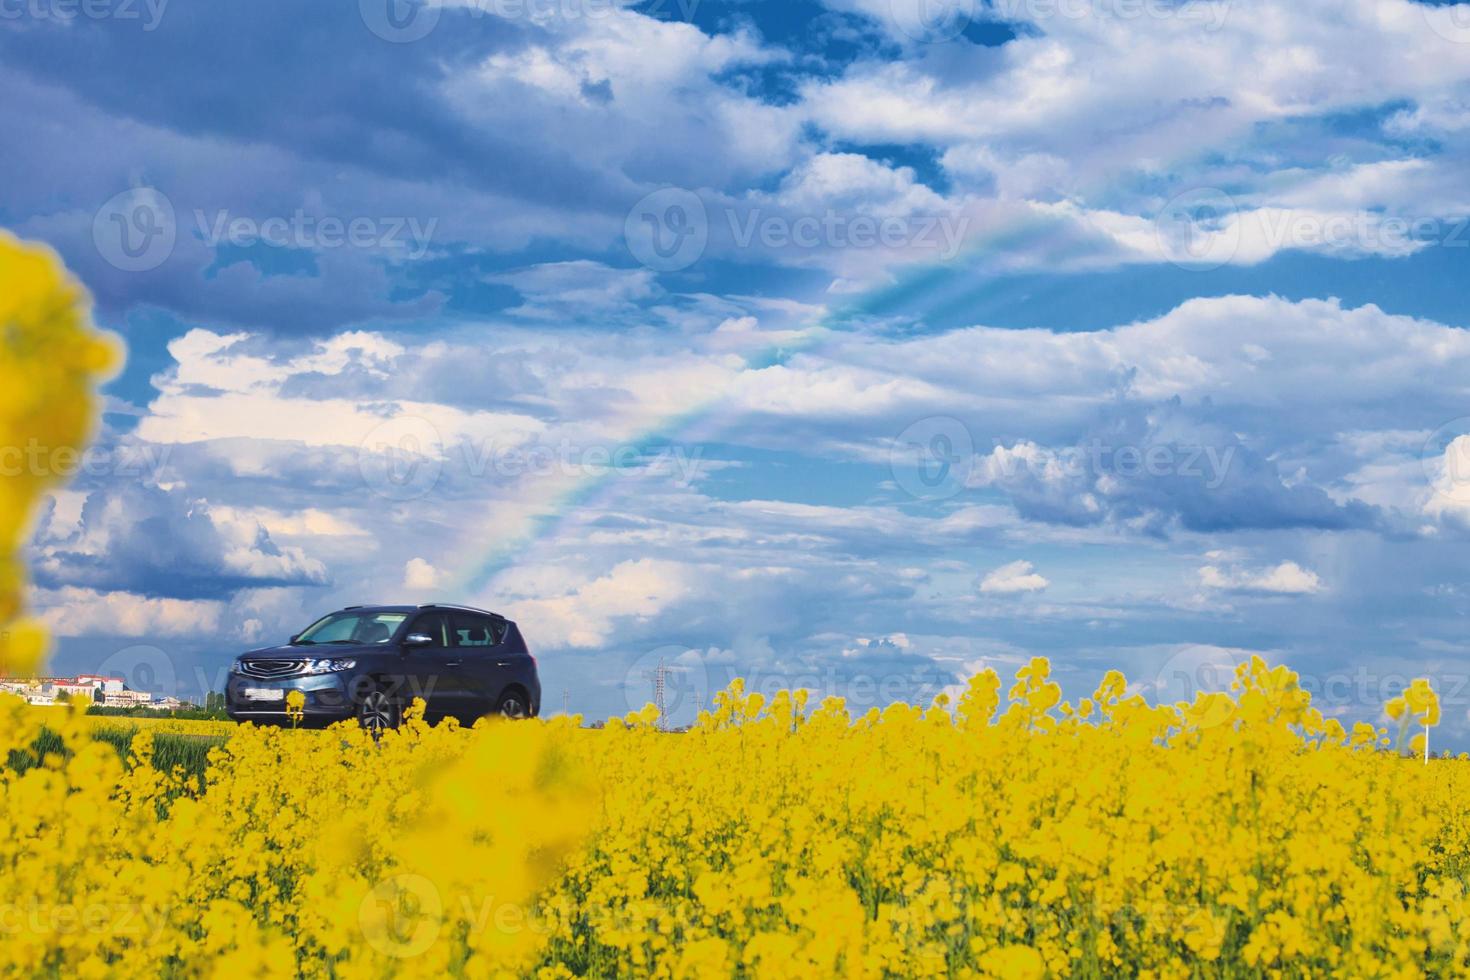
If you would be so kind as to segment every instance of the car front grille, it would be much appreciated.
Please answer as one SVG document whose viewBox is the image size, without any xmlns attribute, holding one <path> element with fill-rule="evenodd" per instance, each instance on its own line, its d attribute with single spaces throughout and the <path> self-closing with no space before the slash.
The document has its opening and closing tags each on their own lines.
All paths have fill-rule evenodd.
<svg viewBox="0 0 1470 980">
<path fill-rule="evenodd" d="M 242 672 L 249 676 L 265 678 L 277 678 L 302 673 L 307 663 L 303 660 L 285 660 L 269 659 L 244 661 L 242 665 Z"/>
</svg>

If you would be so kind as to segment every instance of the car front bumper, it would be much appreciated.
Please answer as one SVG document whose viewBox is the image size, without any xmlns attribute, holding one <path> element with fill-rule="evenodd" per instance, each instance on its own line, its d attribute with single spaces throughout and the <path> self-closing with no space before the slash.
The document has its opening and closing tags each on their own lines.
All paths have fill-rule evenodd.
<svg viewBox="0 0 1470 980">
<path fill-rule="evenodd" d="M 300 691 L 305 697 L 302 713 L 302 721 L 323 724 L 355 717 L 355 707 L 346 678 L 341 673 L 291 676 L 272 679 L 258 678 L 240 674 L 231 674 L 226 693 L 226 712 L 233 720 L 284 724 L 290 721 L 286 699 L 292 691 Z"/>
</svg>

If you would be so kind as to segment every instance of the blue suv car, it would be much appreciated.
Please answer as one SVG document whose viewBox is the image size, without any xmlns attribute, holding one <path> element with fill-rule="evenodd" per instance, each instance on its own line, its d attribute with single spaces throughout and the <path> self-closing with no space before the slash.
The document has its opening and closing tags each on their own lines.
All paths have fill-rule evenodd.
<svg viewBox="0 0 1470 980">
<path fill-rule="evenodd" d="M 322 724 L 354 718 L 375 734 L 398 725 L 404 709 L 416 698 L 424 699 L 429 722 L 452 717 L 467 725 L 492 712 L 517 719 L 537 716 L 542 698 L 537 666 L 515 623 L 488 611 L 458 605 L 432 604 L 416 606 L 353 606 L 325 616 L 281 646 L 248 652 L 235 659 L 227 686 L 226 711 L 234 720 L 284 724 L 288 719 L 286 695 L 293 690 L 304 693 L 303 723 Z"/>
</svg>

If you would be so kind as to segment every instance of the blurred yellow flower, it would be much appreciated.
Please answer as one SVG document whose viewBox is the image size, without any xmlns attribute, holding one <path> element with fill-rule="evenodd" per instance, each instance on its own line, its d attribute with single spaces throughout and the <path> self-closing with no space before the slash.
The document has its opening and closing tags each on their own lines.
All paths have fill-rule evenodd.
<svg viewBox="0 0 1470 980">
<path fill-rule="evenodd" d="M 23 618 L 24 575 L 19 552 L 42 494 L 54 486 L 77 460 L 97 421 L 96 383 L 120 362 L 120 345 L 90 325 L 84 290 L 68 276 L 60 260 L 45 246 L 23 243 L 0 230 L 0 434 L 0 674 L 22 674 L 36 671 L 45 653 L 45 632 L 37 622 Z"/>
<path fill-rule="evenodd" d="M 1438 725 L 1440 718 L 1440 707 L 1438 698 L 1427 679 L 1420 678 L 1412 681 L 1403 698 L 1407 708 L 1418 724 L 1428 727 Z"/>
<path fill-rule="evenodd" d="M 287 715 L 294 725 L 304 719 L 304 709 L 306 698 L 305 693 L 299 690 L 292 690 L 287 693 L 285 701 Z"/>
</svg>

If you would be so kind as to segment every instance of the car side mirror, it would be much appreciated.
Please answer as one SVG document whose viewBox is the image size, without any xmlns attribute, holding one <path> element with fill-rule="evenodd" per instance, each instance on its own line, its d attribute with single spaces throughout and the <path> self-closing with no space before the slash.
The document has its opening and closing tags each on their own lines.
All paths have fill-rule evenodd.
<svg viewBox="0 0 1470 980">
<path fill-rule="evenodd" d="M 293 645 L 297 643 L 300 638 L 300 634 L 293 634 L 288 641 L 288 645 Z"/>
<path fill-rule="evenodd" d="M 433 639 L 430 635 L 422 633 L 410 633 L 403 639 L 403 645 L 407 647 L 423 647 L 433 645 Z"/>
</svg>

